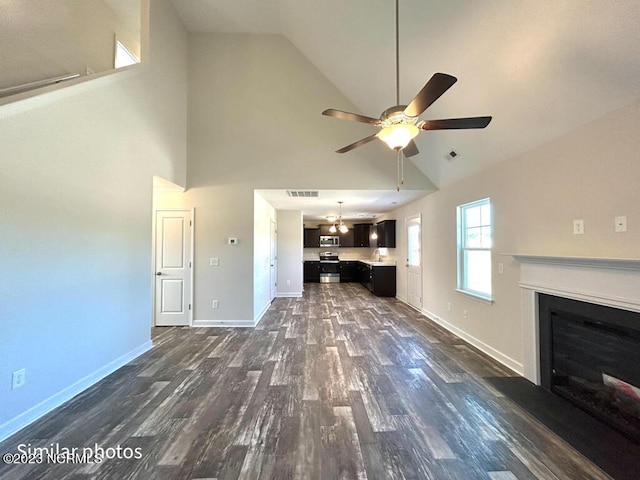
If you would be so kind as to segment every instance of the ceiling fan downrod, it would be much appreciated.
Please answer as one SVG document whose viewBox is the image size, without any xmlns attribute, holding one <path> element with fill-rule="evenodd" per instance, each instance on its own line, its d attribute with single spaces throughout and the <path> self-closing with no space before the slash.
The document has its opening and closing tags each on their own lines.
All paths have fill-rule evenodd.
<svg viewBox="0 0 640 480">
<path fill-rule="evenodd" d="M 396 65 L 396 105 L 400 105 L 399 94 L 399 0 L 395 0 L 395 29 Z"/>
</svg>

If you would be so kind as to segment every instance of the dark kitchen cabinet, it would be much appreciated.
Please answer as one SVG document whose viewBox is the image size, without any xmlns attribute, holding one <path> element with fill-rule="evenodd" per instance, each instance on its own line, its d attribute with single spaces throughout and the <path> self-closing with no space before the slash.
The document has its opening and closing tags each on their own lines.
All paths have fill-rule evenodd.
<svg viewBox="0 0 640 480">
<path fill-rule="evenodd" d="M 375 266 L 364 264 L 359 264 L 363 267 L 360 268 L 361 276 L 360 282 L 376 296 L 385 297 L 396 297 L 396 267 L 387 265 L 383 266 Z"/>
<path fill-rule="evenodd" d="M 353 224 L 354 240 L 354 247 L 370 247 L 370 235 L 372 224 Z"/>
<path fill-rule="evenodd" d="M 358 281 L 367 289 L 371 290 L 371 280 L 373 273 L 372 266 L 363 263 L 359 263 L 358 270 Z"/>
<path fill-rule="evenodd" d="M 338 234 L 340 238 L 340 247 L 354 247 L 354 232 L 353 228 L 349 228 L 349 229 L 346 233 L 342 233 L 338 232 Z"/>
<path fill-rule="evenodd" d="M 373 273 L 370 290 L 377 296 L 384 297 L 396 297 L 396 266 L 373 266 Z"/>
<path fill-rule="evenodd" d="M 305 248 L 318 248 L 320 245 L 320 228 L 304 228 L 304 235 L 303 239 Z"/>
<path fill-rule="evenodd" d="M 379 247 L 396 248 L 396 220 L 386 220 L 380 222 L 376 224 L 376 230 L 378 238 L 377 241 L 377 246 Z"/>
<path fill-rule="evenodd" d="M 306 283 L 316 283 L 320 282 L 320 261 L 305 261 L 303 271 L 303 281 Z"/>
<path fill-rule="evenodd" d="M 340 283 L 350 282 L 354 282 L 358 281 L 358 268 L 360 263 L 356 261 L 340 261 Z"/>
<path fill-rule="evenodd" d="M 320 232 L 319 234 L 323 236 L 328 236 L 335 235 L 339 234 L 337 232 L 335 233 L 330 232 L 330 227 L 331 229 L 332 224 L 328 224 L 326 225 L 320 225 L 319 228 Z"/>
</svg>

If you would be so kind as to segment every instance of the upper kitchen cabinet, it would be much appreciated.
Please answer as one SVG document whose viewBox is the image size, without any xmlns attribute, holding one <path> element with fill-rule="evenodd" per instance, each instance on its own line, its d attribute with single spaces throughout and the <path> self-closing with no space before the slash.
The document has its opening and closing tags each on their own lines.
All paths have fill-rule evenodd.
<svg viewBox="0 0 640 480">
<path fill-rule="evenodd" d="M 349 230 L 345 233 L 338 232 L 337 234 L 339 235 L 340 239 L 340 247 L 354 247 L 354 230 L 353 228 L 349 228 Z"/>
<path fill-rule="evenodd" d="M 353 224 L 354 242 L 354 247 L 370 247 L 370 235 L 372 224 L 369 223 L 365 224 Z"/>
<path fill-rule="evenodd" d="M 320 247 L 320 228 L 304 228 L 304 248 L 316 248 Z"/>
<path fill-rule="evenodd" d="M 328 236 L 337 235 L 337 233 L 334 233 L 330 232 L 331 225 L 327 225 L 329 224 L 325 225 L 319 225 L 319 229 L 320 233 L 319 234 L 323 236 Z"/>
<path fill-rule="evenodd" d="M 396 220 L 385 220 L 376 224 L 376 229 L 378 238 L 377 241 L 377 246 L 379 247 L 396 248 Z"/>
</svg>

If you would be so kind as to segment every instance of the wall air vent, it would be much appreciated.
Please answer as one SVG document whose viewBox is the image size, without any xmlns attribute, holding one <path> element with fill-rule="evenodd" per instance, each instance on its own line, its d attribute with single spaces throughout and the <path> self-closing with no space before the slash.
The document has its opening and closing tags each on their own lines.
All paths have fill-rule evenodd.
<svg viewBox="0 0 640 480">
<path fill-rule="evenodd" d="M 308 198 L 319 197 L 319 191 L 317 190 L 287 190 L 287 192 L 288 196 L 292 197 L 301 198 Z"/>
</svg>

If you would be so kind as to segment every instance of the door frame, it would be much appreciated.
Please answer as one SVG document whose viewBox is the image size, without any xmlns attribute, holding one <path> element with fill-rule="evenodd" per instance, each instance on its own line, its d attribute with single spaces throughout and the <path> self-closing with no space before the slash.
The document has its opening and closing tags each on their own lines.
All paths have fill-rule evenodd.
<svg viewBox="0 0 640 480">
<path fill-rule="evenodd" d="M 151 313 L 151 327 L 155 327 L 156 309 L 156 253 L 157 247 L 156 243 L 157 233 L 157 224 L 156 220 L 157 216 L 157 212 L 190 212 L 191 216 L 191 223 L 189 245 L 190 243 L 190 257 L 188 260 L 190 264 L 190 289 L 188 302 L 190 306 L 188 314 L 189 327 L 193 327 L 194 305 L 194 250 L 195 244 L 194 240 L 195 236 L 195 207 L 189 208 L 154 208 L 152 215 L 152 247 L 151 270 L 151 294 L 152 292 L 151 304 L 152 308 Z"/>
<path fill-rule="evenodd" d="M 277 285 L 278 277 L 278 242 L 277 223 L 275 219 L 270 219 L 270 250 L 269 254 L 270 258 L 269 285 L 269 291 L 270 301 L 273 301 L 277 297 L 278 291 Z"/>
<path fill-rule="evenodd" d="M 422 223 L 421 212 L 416 214 L 410 215 L 405 218 L 405 237 L 406 269 L 407 267 L 406 282 L 407 288 L 406 303 L 411 307 L 417 310 L 421 311 L 424 305 L 423 286 L 423 259 L 422 236 Z M 419 237 L 420 253 L 420 265 L 419 269 L 420 275 L 420 288 L 419 292 L 420 298 L 420 306 L 419 308 L 409 302 L 409 268 L 410 270 L 409 261 L 409 246 L 408 223 L 417 219 L 420 227 Z"/>
</svg>

